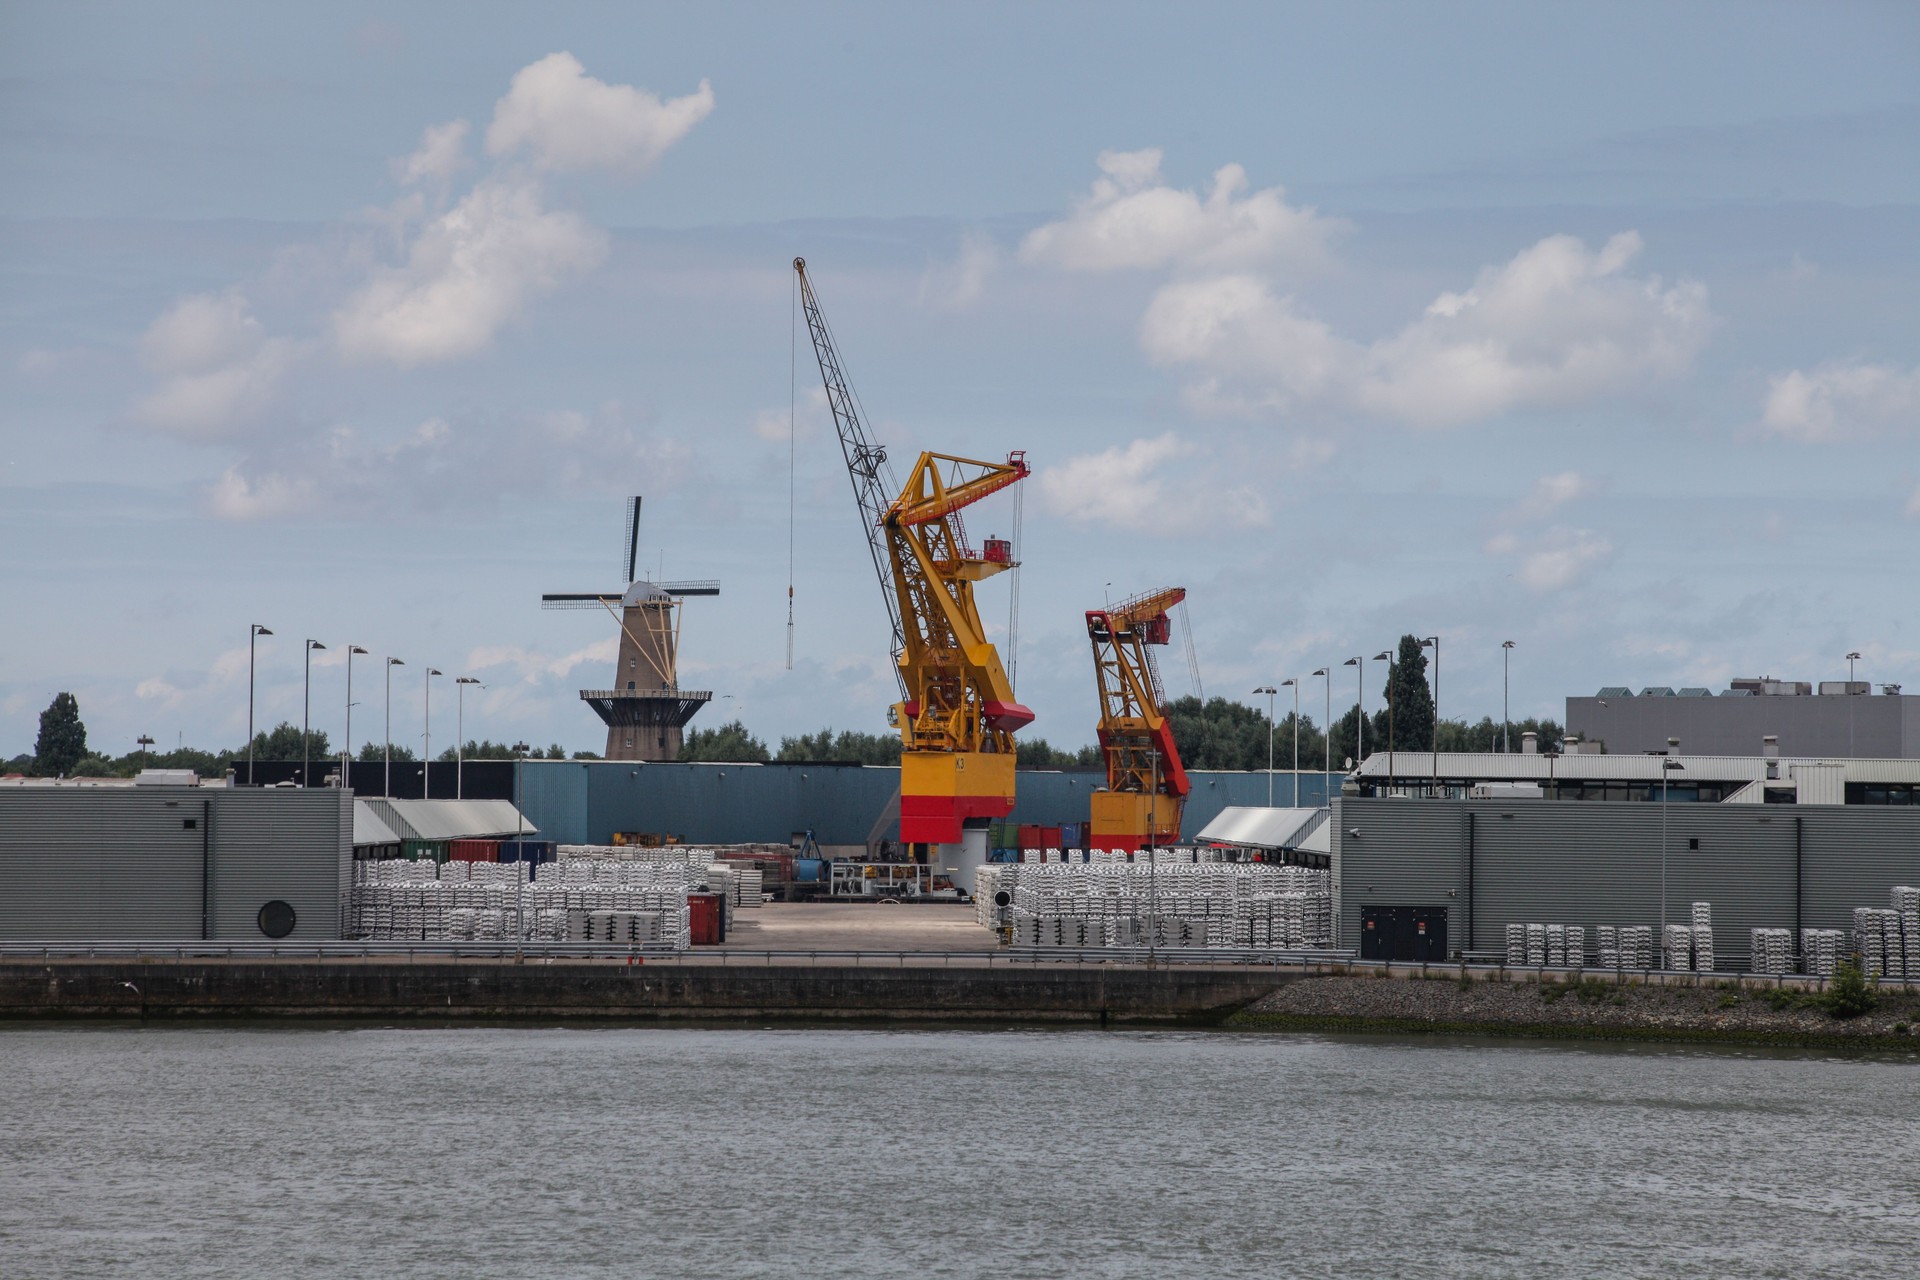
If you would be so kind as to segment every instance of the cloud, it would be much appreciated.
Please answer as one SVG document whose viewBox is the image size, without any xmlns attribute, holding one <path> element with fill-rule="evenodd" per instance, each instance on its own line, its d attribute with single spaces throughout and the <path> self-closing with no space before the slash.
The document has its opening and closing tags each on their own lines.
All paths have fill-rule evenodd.
<svg viewBox="0 0 1920 1280">
<path fill-rule="evenodd" d="M 1038 228 L 1025 236 L 1020 251 L 1023 260 L 1068 270 L 1098 272 L 1169 267 L 1220 270 L 1283 262 L 1314 264 L 1327 258 L 1329 241 L 1347 226 L 1344 222 L 1320 216 L 1315 209 L 1287 205 L 1282 187 L 1272 187 L 1246 194 L 1249 183 L 1245 169 L 1233 163 L 1216 170 L 1207 195 L 1166 185 L 1160 174 L 1161 150 L 1151 149 L 1132 152 L 1104 151 L 1097 160 L 1102 173 L 1068 218 Z"/>
<path fill-rule="evenodd" d="M 565 655 L 553 656 L 519 646 L 504 645 L 475 647 L 467 657 L 466 670 L 475 672 L 505 667 L 513 670 L 524 683 L 536 684 L 547 678 L 564 680 L 584 663 L 612 663 L 618 658 L 619 636 L 615 633 Z"/>
<path fill-rule="evenodd" d="M 598 266 L 606 256 L 609 237 L 574 214 L 546 209 L 537 183 L 490 177 L 476 185 L 456 206 L 430 223 L 412 245 L 405 266 L 383 268 L 333 316 L 333 331 L 340 353 L 349 359 L 384 360 L 403 367 L 466 356 L 484 348 L 529 298 L 554 289 L 566 278 Z"/>
<path fill-rule="evenodd" d="M 1541 519 L 1568 503 L 1586 495 L 1592 491 L 1592 483 L 1575 470 L 1540 477 L 1517 506 L 1514 513 L 1518 518 L 1533 520 Z"/>
<path fill-rule="evenodd" d="M 663 101 L 650 92 L 627 85 L 611 85 L 587 75 L 581 63 L 572 54 L 560 51 L 531 64 L 514 75 L 508 93 L 498 101 L 486 138 L 487 151 L 496 157 L 527 150 L 536 169 L 559 172 L 601 169 L 638 176 L 648 171 L 669 148 L 686 136 L 715 106 L 713 91 L 705 79 L 693 94 Z"/>
<path fill-rule="evenodd" d="M 193 439 L 224 436 L 258 419 L 274 401 L 281 380 L 294 362 L 298 345 L 287 339 L 268 337 L 238 290 L 225 293 L 188 295 L 153 322 L 138 344 L 141 361 L 162 380 L 135 408 L 135 419 L 166 432 Z"/>
<path fill-rule="evenodd" d="M 752 426 L 754 434 L 764 442 L 786 444 L 791 436 L 797 441 L 805 441 L 823 433 L 832 423 L 824 387 L 814 386 L 802 392 L 796 413 L 787 408 L 761 410 L 755 416 Z"/>
<path fill-rule="evenodd" d="M 1538 592 L 1558 591 L 1574 585 L 1610 557 L 1613 549 L 1609 541 L 1592 530 L 1560 528 L 1525 538 L 1510 532 L 1497 534 L 1486 543 L 1488 553 L 1504 557 L 1520 557 L 1517 576 L 1524 585 Z"/>
<path fill-rule="evenodd" d="M 1780 435 L 1811 444 L 1872 436 L 1886 430 L 1909 430 L 1920 425 L 1920 367 L 1905 371 L 1893 366 L 1852 361 L 1837 361 L 1820 365 L 1810 373 L 1796 370 L 1772 377 L 1762 416 L 1763 426 Z"/>
<path fill-rule="evenodd" d="M 1442 294 L 1398 333 L 1367 345 L 1342 337 L 1289 296 L 1276 296 L 1265 278 L 1242 273 L 1167 284 L 1154 298 L 1140 324 L 1140 343 L 1155 363 L 1193 368 L 1200 380 L 1188 390 L 1190 402 L 1209 411 L 1251 413 L 1311 410 L 1365 415 L 1420 427 L 1443 427 L 1481 420 L 1520 408 L 1566 405 L 1597 399 L 1686 370 L 1714 326 L 1704 286 L 1687 280 L 1666 288 L 1658 277 L 1630 278 L 1623 269 L 1642 247 L 1638 234 L 1625 231 L 1595 252 L 1573 236 L 1549 236 L 1502 265 L 1484 268 L 1469 290 Z"/>
<path fill-rule="evenodd" d="M 1000 267 L 1002 256 L 999 246 L 991 237 L 970 230 L 963 236 L 957 258 L 952 262 L 930 266 L 921 278 L 918 292 L 921 303 L 943 309 L 958 310 L 970 306 L 980 298 L 988 278 Z"/>
<path fill-rule="evenodd" d="M 1137 440 L 1096 453 L 1076 456 L 1042 471 L 1037 480 L 1043 498 L 1054 512 L 1075 523 L 1137 524 L 1141 511 L 1161 504 L 1163 497 L 1162 473 L 1167 463 L 1191 453 L 1194 448 L 1171 432 L 1155 438 Z"/>
<path fill-rule="evenodd" d="M 423 132 L 420 144 L 411 155 L 390 161 L 396 181 L 408 186 L 429 178 L 446 182 L 470 163 L 465 146 L 470 129 L 469 121 L 457 119 L 440 125 L 429 125 Z"/>
<path fill-rule="evenodd" d="M 421 518 L 457 504 L 492 501 L 508 495 L 536 496 L 582 492 L 613 492 L 619 476 L 642 473 L 669 484 L 683 480 L 693 468 L 693 452 L 677 439 L 659 435 L 612 404 L 592 413 L 567 410 L 521 415 L 479 415 L 464 419 L 428 418 L 397 438 L 371 439 L 350 426 L 265 441 L 230 466 L 205 492 L 208 513 L 227 521 L 254 522 L 325 514 L 336 519 L 403 512 Z"/>
</svg>

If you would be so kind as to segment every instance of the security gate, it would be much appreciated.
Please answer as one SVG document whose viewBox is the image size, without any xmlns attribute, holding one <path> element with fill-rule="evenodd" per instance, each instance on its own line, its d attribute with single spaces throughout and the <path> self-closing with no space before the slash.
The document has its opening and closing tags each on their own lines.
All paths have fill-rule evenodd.
<svg viewBox="0 0 1920 1280">
<path fill-rule="evenodd" d="M 1362 926 L 1360 952 L 1362 959 L 1402 961 L 1444 961 L 1447 957 L 1447 908 L 1443 906 L 1364 906 L 1362 910 Z"/>
</svg>

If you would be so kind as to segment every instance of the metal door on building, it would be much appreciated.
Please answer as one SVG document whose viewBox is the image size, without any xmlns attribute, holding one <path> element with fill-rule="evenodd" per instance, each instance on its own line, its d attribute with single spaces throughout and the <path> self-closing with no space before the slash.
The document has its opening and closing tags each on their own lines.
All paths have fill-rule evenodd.
<svg viewBox="0 0 1920 1280">
<path fill-rule="evenodd" d="M 1367 906 L 1362 908 L 1361 959 L 1403 961 L 1444 961 L 1447 957 L 1447 908 L 1443 906 Z"/>
</svg>

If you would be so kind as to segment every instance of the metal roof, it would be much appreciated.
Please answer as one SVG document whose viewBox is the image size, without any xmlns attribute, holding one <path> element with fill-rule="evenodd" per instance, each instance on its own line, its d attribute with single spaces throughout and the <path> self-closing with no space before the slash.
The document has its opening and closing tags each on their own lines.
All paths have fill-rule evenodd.
<svg viewBox="0 0 1920 1280">
<path fill-rule="evenodd" d="M 1323 831 L 1330 810 L 1322 808 L 1275 808 L 1231 806 L 1226 808 L 1197 835 L 1197 840 L 1267 849 L 1328 848 L 1324 839 L 1317 847 L 1308 843 L 1313 836 Z"/>
<path fill-rule="evenodd" d="M 356 799 L 354 806 L 353 825 L 353 844 L 357 847 L 400 844 L 401 838 L 365 800 Z"/>
<path fill-rule="evenodd" d="M 1426 750 L 1372 753 L 1354 770 L 1353 777 L 1371 780 L 1389 778 L 1389 761 L 1393 763 L 1392 776 L 1412 783 L 1438 775 L 1442 780 L 1501 781 L 1593 780 L 1658 781 L 1663 775 L 1663 762 L 1670 758 L 1682 767 L 1671 772 L 1673 783 L 1767 780 L 1769 765 L 1774 765 L 1776 778 L 1787 781 L 1793 768 L 1833 764 L 1841 769 L 1845 781 L 1920 783 L 1920 760 L 1734 757 L 1729 756 L 1580 753 L 1560 755 L 1516 753 L 1437 753 Z"/>
<path fill-rule="evenodd" d="M 428 800 L 369 797 L 361 799 L 398 838 L 429 840 L 534 836 L 539 832 L 508 800 Z"/>
</svg>

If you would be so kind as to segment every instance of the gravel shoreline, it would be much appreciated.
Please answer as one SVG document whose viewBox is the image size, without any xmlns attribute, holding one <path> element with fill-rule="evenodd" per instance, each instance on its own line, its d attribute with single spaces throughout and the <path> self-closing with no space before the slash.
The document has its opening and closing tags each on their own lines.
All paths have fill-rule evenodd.
<svg viewBox="0 0 1920 1280">
<path fill-rule="evenodd" d="M 1907 1047 L 1920 1054 L 1920 995 L 1882 994 L 1874 1012 L 1846 1020 L 1763 989 L 1727 982 L 1702 986 L 1652 986 L 1601 979 L 1571 984 L 1500 979 L 1478 980 L 1326 976 L 1290 982 L 1230 1018 L 1226 1025 L 1244 1029 L 1277 1029 L 1468 1033 L 1615 1039 L 1646 1039 Z"/>
</svg>

